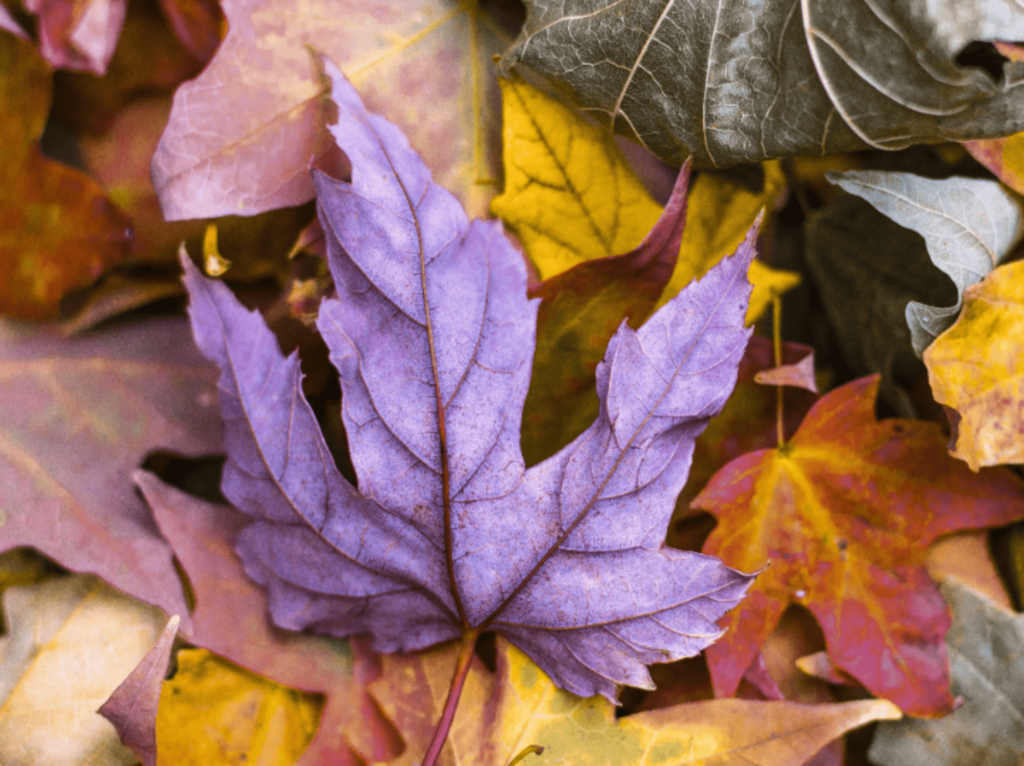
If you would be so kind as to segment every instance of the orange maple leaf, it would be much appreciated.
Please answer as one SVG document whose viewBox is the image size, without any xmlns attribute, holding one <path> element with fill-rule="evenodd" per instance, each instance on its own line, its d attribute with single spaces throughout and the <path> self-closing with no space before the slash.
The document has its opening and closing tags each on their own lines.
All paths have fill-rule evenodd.
<svg viewBox="0 0 1024 766">
<path fill-rule="evenodd" d="M 818 400 L 791 441 L 777 449 L 756 451 L 734 460 L 717 473 L 691 505 L 714 514 L 720 523 L 705 544 L 704 552 L 720 557 L 727 565 L 749 571 L 771 564 L 753 585 L 746 600 L 720 623 L 730 631 L 706 652 L 717 696 L 732 695 L 750 662 L 789 604 L 806 605 L 821 625 L 832 662 L 878 696 L 890 699 L 913 716 L 938 716 L 953 707 L 944 637 L 950 625 L 949 610 L 922 564 L 927 546 L 940 536 L 958 530 L 1003 525 L 1024 517 L 1024 484 L 1003 468 L 974 473 L 947 454 L 945 437 L 934 423 L 895 419 L 877 421 L 873 411 L 880 378 L 875 376 L 848 383 Z"/>
</svg>

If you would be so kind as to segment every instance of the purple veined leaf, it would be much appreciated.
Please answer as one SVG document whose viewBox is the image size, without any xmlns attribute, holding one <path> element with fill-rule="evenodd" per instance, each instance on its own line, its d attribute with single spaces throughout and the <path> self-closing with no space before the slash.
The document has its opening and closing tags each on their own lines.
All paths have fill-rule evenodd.
<svg viewBox="0 0 1024 766">
<path fill-rule="evenodd" d="M 353 166 L 351 184 L 313 172 L 337 297 L 322 302 L 318 325 L 341 377 L 343 418 L 359 489 L 346 482 L 335 468 L 301 389 L 298 359 L 283 356 L 261 318 L 244 310 L 226 287 L 204 277 L 185 259 L 192 322 L 201 351 L 219 365 L 228 458 L 222 490 L 253 521 L 240 535 L 237 550 L 250 576 L 268 588 L 273 619 L 281 626 L 342 636 L 369 632 L 378 651 L 409 651 L 486 629 L 498 630 L 529 654 L 560 686 L 585 697 L 599 692 L 613 701 L 618 683 L 651 686 L 645 665 L 694 655 L 721 634 L 714 621 L 740 601 L 752 579 L 709 556 L 665 548 L 663 541 L 677 495 L 688 473 L 695 438 L 728 398 L 749 333 L 743 326 L 750 287 L 745 275 L 754 253 L 755 226 L 739 249 L 652 316 L 639 331 L 620 326 L 596 372 L 601 411 L 593 425 L 555 456 L 526 471 L 519 446 L 520 421 L 531 369 L 537 302 L 526 299 L 526 268 L 496 221 L 469 220 L 454 197 L 438 186 L 395 126 L 366 112 L 356 92 L 332 63 L 325 62 L 339 116 L 331 131 Z"/>
</svg>

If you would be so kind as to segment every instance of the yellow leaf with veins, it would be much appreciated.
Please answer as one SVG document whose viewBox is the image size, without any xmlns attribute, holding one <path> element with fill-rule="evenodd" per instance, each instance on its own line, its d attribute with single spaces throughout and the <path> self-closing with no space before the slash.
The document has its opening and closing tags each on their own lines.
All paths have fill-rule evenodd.
<svg viewBox="0 0 1024 766">
<path fill-rule="evenodd" d="M 173 678 L 163 684 L 157 720 L 157 748 L 159 763 L 180 766 L 206 766 L 210 764 L 259 764 L 263 766 L 291 766 L 306 748 L 315 733 L 320 717 L 322 697 L 279 685 L 253 674 L 206 650 L 188 649 L 177 654 L 178 669 Z"/>
<path fill-rule="evenodd" d="M 661 763 L 726 766 L 755 763 L 777 766 L 799 766 L 843 732 L 873 720 L 900 718 L 899 709 L 882 699 L 819 706 L 780 701 L 765 702 L 730 699 L 681 704 L 616 720 L 613 705 L 600 696 L 583 699 L 560 689 L 522 652 L 501 638 L 497 638 L 497 669 L 492 675 L 474 658 L 450 734 L 439 761 L 443 766 L 504 766 L 532 744 L 545 748 L 541 756 L 528 755 L 522 765 L 654 766 Z M 422 758 L 445 700 L 459 646 L 451 643 L 439 649 L 413 654 L 384 656 L 382 677 L 372 686 L 372 693 L 406 739 L 407 749 L 391 766 L 418 763 Z"/>
<path fill-rule="evenodd" d="M 975 472 L 982 466 L 1024 462 L 1024 262 L 1016 262 L 995 269 L 982 281 L 964 291 L 964 306 L 956 323 L 934 341 L 925 351 L 924 358 L 933 392 L 937 401 L 954 409 L 960 418 L 956 426 L 956 441 L 952 454 L 966 462 Z"/>
<path fill-rule="evenodd" d="M 501 80 L 504 116 L 503 139 L 506 186 L 504 192 L 492 201 L 491 210 L 519 237 L 542 279 L 547 279 L 585 261 L 626 253 L 638 245 L 658 220 L 662 207 L 653 199 L 606 129 L 585 120 L 578 112 L 516 77 Z M 756 194 L 715 174 L 699 174 L 689 192 L 687 220 L 677 265 L 663 294 L 661 305 L 737 248 L 763 207 L 772 207 L 785 183 L 779 162 L 765 162 L 765 187 Z M 769 304 L 772 290 L 780 294 L 799 283 L 799 276 L 757 263 L 750 272 L 755 287 L 747 322 L 755 321 Z"/>
</svg>

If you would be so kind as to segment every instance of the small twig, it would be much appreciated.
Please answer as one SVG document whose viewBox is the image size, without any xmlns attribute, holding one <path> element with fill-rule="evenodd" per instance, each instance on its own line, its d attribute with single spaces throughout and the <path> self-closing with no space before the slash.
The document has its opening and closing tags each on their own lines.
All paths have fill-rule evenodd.
<svg viewBox="0 0 1024 766">
<path fill-rule="evenodd" d="M 541 746 L 533 744 L 526 747 L 522 750 L 511 760 L 507 766 L 516 766 L 523 758 L 532 753 L 539 755 L 543 753 L 545 748 Z"/>
<path fill-rule="evenodd" d="M 773 291 L 772 295 L 773 317 L 773 339 L 774 363 L 776 368 L 781 367 L 782 363 L 781 318 L 781 297 Z M 784 420 L 784 388 L 780 385 L 776 385 L 776 426 L 778 447 L 781 448 L 785 443 Z"/>
</svg>

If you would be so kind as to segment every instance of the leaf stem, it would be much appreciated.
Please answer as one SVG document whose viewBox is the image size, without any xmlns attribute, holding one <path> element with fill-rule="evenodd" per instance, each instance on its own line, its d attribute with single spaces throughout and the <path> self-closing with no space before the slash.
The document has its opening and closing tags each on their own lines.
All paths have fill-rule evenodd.
<svg viewBox="0 0 1024 766">
<path fill-rule="evenodd" d="M 451 727 L 474 654 L 475 646 L 479 633 L 476 629 L 464 634 L 463 643 L 459 654 L 446 701 L 431 741 L 422 762 L 422 766 L 435 766 Z"/>
<path fill-rule="evenodd" d="M 776 368 L 782 366 L 781 316 L 781 299 L 778 293 L 772 292 L 773 318 L 773 340 L 774 364 Z M 780 449 L 785 443 L 784 420 L 784 389 L 783 385 L 776 385 L 776 419 L 777 445 Z"/>
</svg>

